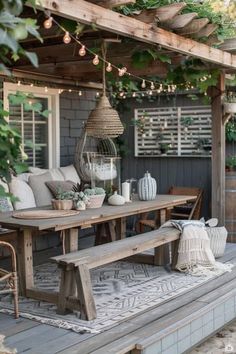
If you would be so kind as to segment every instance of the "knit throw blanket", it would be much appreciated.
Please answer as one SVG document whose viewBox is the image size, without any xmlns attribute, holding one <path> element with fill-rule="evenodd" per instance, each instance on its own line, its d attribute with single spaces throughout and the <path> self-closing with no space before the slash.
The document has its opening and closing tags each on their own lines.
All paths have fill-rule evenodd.
<svg viewBox="0 0 236 354">
<path fill-rule="evenodd" d="M 195 275 L 206 275 L 212 276 L 213 271 L 217 276 L 227 271 L 231 271 L 233 264 L 224 264 L 216 261 L 210 247 L 210 241 L 207 233 L 205 229 L 205 223 L 201 221 L 189 220 L 171 220 L 167 222 L 161 227 L 169 227 L 171 226 L 179 229 L 181 233 L 178 251 L 178 258 L 176 266 L 177 270 Z"/>
</svg>

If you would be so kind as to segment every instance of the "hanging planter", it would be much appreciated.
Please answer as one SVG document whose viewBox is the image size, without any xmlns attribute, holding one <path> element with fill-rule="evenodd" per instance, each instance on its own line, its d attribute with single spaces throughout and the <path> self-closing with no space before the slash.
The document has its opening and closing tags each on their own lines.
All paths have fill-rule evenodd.
<svg viewBox="0 0 236 354">
<path fill-rule="evenodd" d="M 233 114 L 236 113 L 236 102 L 224 102 L 224 111 L 225 113 L 229 113 Z"/>
</svg>

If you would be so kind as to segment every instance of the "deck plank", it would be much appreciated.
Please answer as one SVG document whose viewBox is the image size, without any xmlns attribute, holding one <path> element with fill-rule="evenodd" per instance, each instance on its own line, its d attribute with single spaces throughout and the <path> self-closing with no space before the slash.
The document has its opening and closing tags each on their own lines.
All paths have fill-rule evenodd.
<svg viewBox="0 0 236 354">
<path fill-rule="evenodd" d="M 157 333 L 169 325 L 173 325 L 174 321 L 181 320 L 183 314 L 197 313 L 197 309 L 202 309 L 213 301 L 221 296 L 226 295 L 235 288 L 236 269 L 233 269 L 231 273 L 226 273 L 219 277 L 190 291 L 183 296 L 180 296 L 155 308 L 151 309 L 124 322 L 100 334 L 80 334 L 46 325 L 43 325 L 37 322 L 25 319 L 16 320 L 11 316 L 0 313 L 0 332 L 4 332 L 7 336 L 5 343 L 10 347 L 16 347 L 19 353 L 25 352 L 29 354 L 40 354 L 46 352 L 49 354 L 85 354 L 92 353 L 97 354 L 124 353 L 124 347 L 129 348 L 134 342 L 143 337 L 146 332 L 147 337 L 153 333 Z M 236 244 L 231 247 L 227 247 L 224 257 L 218 260 L 229 261 L 236 260 Z"/>
</svg>

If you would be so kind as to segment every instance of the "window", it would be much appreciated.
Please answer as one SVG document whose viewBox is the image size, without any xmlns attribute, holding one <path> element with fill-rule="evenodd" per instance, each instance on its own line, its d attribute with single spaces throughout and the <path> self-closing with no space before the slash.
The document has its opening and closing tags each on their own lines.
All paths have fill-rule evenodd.
<svg viewBox="0 0 236 354">
<path fill-rule="evenodd" d="M 54 89 L 48 89 L 47 93 L 42 87 L 34 87 L 23 85 L 19 86 L 15 84 L 8 83 L 4 83 L 4 108 L 10 112 L 9 120 L 9 124 L 17 129 L 21 133 L 23 144 L 23 150 L 28 155 L 27 164 L 31 166 L 43 168 L 49 168 L 58 167 L 60 163 L 59 131 L 59 98 L 58 91 Z M 36 112 L 24 110 L 23 104 L 15 105 L 9 103 L 8 96 L 10 93 L 15 94 L 18 90 L 27 93 L 31 93 L 35 96 L 30 100 L 34 102 L 40 102 L 43 110 L 49 110 L 50 112 L 48 117 L 46 118 Z"/>
</svg>

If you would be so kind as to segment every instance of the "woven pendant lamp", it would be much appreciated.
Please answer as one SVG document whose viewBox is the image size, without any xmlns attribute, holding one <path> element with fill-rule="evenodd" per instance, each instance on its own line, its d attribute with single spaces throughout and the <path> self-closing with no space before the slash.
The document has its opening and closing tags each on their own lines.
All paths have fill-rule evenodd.
<svg viewBox="0 0 236 354">
<path fill-rule="evenodd" d="M 105 46 L 103 46 L 103 59 L 104 57 L 103 66 L 103 94 L 99 100 L 95 109 L 91 111 L 87 121 L 85 129 L 88 136 L 99 138 L 115 138 L 124 133 L 124 128 L 121 122 L 117 110 L 113 109 L 106 94 L 105 66 L 106 62 L 105 61 Z"/>
</svg>

